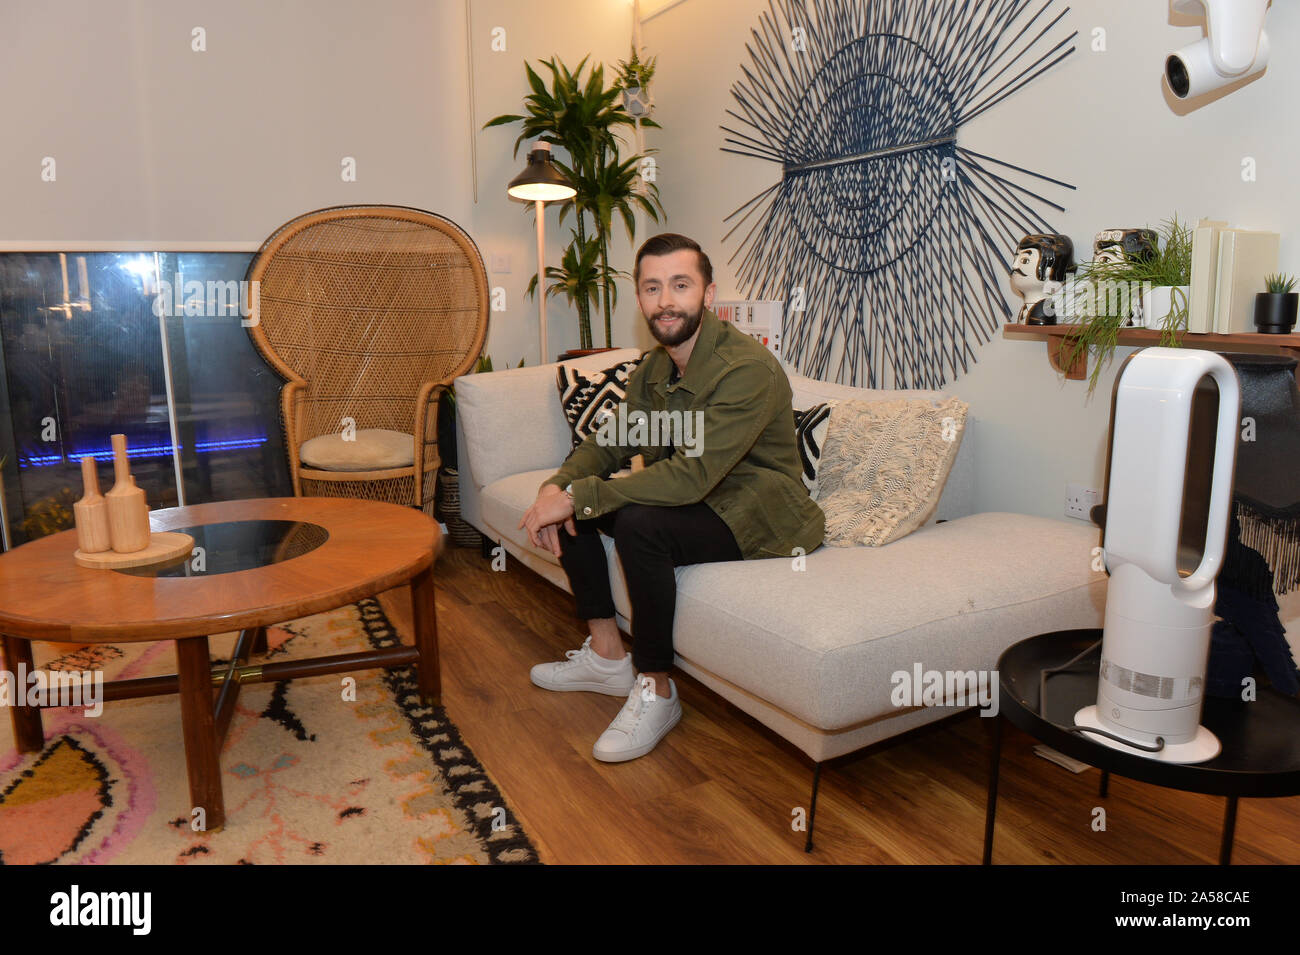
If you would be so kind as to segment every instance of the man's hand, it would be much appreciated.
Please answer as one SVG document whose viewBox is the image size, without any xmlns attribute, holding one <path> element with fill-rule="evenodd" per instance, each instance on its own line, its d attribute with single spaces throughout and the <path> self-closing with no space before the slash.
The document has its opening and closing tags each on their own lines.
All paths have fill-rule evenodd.
<svg viewBox="0 0 1300 955">
<path fill-rule="evenodd" d="M 525 513 L 518 526 L 526 529 L 532 546 L 549 549 L 558 559 L 561 553 L 558 535 L 561 521 L 570 536 L 576 536 L 576 527 L 573 520 L 573 504 L 569 496 L 553 484 L 546 484 L 541 489 L 534 503 Z"/>
</svg>

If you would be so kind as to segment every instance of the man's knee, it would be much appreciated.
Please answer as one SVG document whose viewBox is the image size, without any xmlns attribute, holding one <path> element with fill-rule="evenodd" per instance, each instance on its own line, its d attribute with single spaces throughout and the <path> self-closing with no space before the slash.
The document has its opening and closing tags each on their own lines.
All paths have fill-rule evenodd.
<svg viewBox="0 0 1300 955">
<path fill-rule="evenodd" d="M 614 528 L 614 536 L 617 547 L 629 541 L 646 538 L 658 525 L 657 508 L 648 505 L 636 504 L 628 504 L 617 510 Z"/>
<path fill-rule="evenodd" d="M 571 535 L 563 524 L 559 525 L 558 530 L 562 560 L 566 555 L 576 552 L 604 553 L 604 545 L 602 541 L 601 532 L 612 537 L 617 511 L 595 519 L 575 521 L 575 534 Z"/>
</svg>

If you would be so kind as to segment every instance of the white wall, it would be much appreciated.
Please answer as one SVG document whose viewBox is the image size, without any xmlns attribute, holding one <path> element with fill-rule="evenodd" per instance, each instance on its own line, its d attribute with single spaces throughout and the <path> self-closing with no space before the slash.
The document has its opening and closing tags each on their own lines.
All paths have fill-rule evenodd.
<svg viewBox="0 0 1300 955">
<path fill-rule="evenodd" d="M 456 221 L 477 240 L 492 284 L 504 290 L 505 311 L 491 313 L 486 351 L 499 365 L 540 362 L 536 302 L 523 297 L 537 262 L 533 207 L 507 198 L 506 185 L 525 165 L 528 143 L 511 155 L 519 127 L 480 129 L 493 115 L 522 112 L 528 89 L 523 64 L 556 56 L 572 69 L 585 55 L 612 68 L 629 53 L 632 27 L 631 0 L 371 0 L 8 0 L 0 5 L 0 86 L 7 98 L 0 148 L 0 249 L 94 247 L 117 243 L 256 248 L 279 225 L 302 212 L 339 204 L 390 203 L 430 209 Z M 560 298 L 548 302 L 549 357 L 579 344 L 575 311 Z M 652 346 L 628 285 L 612 325 L 614 344 Z M 547 263 L 557 265 L 574 218 L 558 226 L 558 206 L 547 208 Z M 630 271 L 633 248 L 617 224 L 610 265 Z M 604 345 L 603 315 L 593 315 L 594 345 Z M 343 181 L 343 157 L 356 160 L 356 181 Z M 55 181 L 41 181 L 46 156 L 55 159 Z M 192 30 L 203 28 L 206 51 L 192 50 Z M 494 253 L 509 258 L 509 273 L 494 267 Z"/>
<path fill-rule="evenodd" d="M 466 43 L 462 0 L 379 0 L 366 4 L 344 0 L 61 0 L 0 3 L 0 87 L 5 93 L 4 141 L 0 153 L 0 241 L 165 240 L 261 243 L 278 225 L 298 214 L 331 204 L 388 203 L 430 208 L 471 229 Z M 357 181 L 343 182 L 340 162 L 348 155 L 356 159 Z M 55 157 L 57 181 L 42 182 L 41 163 L 45 156 Z M 206 52 L 191 50 L 192 29 L 206 30 Z"/>
<path fill-rule="evenodd" d="M 539 361 L 535 303 L 522 297 L 536 264 L 532 211 L 505 197 L 505 185 L 524 165 L 511 153 L 517 127 L 480 129 L 495 114 L 520 111 L 527 91 L 522 64 L 555 55 L 572 67 L 586 54 L 611 66 L 627 54 L 631 30 L 630 0 L 473 0 L 467 47 L 463 0 L 275 0 L 61 0 L 0 5 L 0 82 L 8 96 L 0 160 L 0 242 L 110 240 L 261 241 L 286 218 L 324 205 L 382 201 L 428 208 L 453 218 L 473 234 L 508 308 L 491 316 L 487 351 L 500 364 Z M 1300 135 L 1287 110 L 1300 87 L 1300 9 L 1284 2 L 1268 13 L 1275 56 L 1263 78 L 1186 116 L 1170 108 L 1159 79 L 1164 53 L 1195 38 L 1197 30 L 1172 26 L 1161 0 L 1080 0 L 1066 19 L 1081 34 L 1076 55 L 961 131 L 961 143 L 1077 184 L 1056 224 L 1086 253 L 1098 228 L 1208 215 L 1283 232 L 1282 267 L 1300 272 L 1300 245 L 1294 230 L 1300 199 L 1291 177 Z M 722 122 L 764 0 L 681 0 L 644 24 L 643 45 L 659 59 L 656 119 L 666 128 L 647 132 L 648 145 L 657 147 L 666 224 L 643 223 L 636 242 L 664 228 L 693 235 L 711 252 L 721 297 L 738 294 L 722 217 L 774 179 L 771 164 L 720 152 Z M 948 388 L 971 404 L 978 435 L 979 507 L 1060 517 L 1067 481 L 1101 487 L 1110 394 L 1116 368 L 1132 349 L 1121 348 L 1091 400 L 1084 383 L 1063 381 L 1047 364 L 1044 345 L 996 338 L 978 348 L 978 362 Z M 627 283 L 614 322 L 614 345 L 652 346 Z M 564 302 L 548 304 L 550 351 L 577 346 L 576 318 Z M 569 230 L 549 208 L 547 261 L 555 265 Z M 620 231 L 613 246 L 614 265 L 631 270 L 633 248 Z M 1257 160 L 1258 181 L 1243 183 L 1239 166 L 1244 155 Z M 57 182 L 40 181 L 43 156 L 57 158 Z M 356 157 L 358 181 L 341 181 L 340 159 Z M 1108 51 L 1090 52 L 1091 31 L 1106 28 Z M 206 29 L 207 52 L 191 51 L 191 29 Z M 493 269 L 493 252 L 510 257 L 510 273 Z M 505 51 L 491 49 L 497 27 L 505 29 Z"/>
<path fill-rule="evenodd" d="M 530 92 L 524 66 L 528 61 L 550 88 L 551 74 L 539 62 L 554 56 L 573 72 L 585 55 L 592 55 L 582 74 L 584 82 L 595 63 L 604 63 L 607 86 L 619 61 L 629 58 L 633 13 L 630 0 L 546 0 L 545 4 L 520 0 L 474 0 L 471 24 L 475 95 L 475 129 L 498 115 L 525 113 L 524 100 Z M 522 296 L 537 267 L 536 228 L 531 205 L 507 197 L 506 184 L 524 169 L 531 141 L 522 142 L 517 155 L 512 152 L 522 126 L 517 123 L 478 132 L 478 194 L 474 209 L 474 233 L 490 269 L 489 282 L 506 290 L 506 312 L 493 312 L 486 351 L 498 367 L 516 364 L 522 356 L 530 366 L 538 363 L 539 350 L 537 301 Z M 637 312 L 630 281 L 624 281 L 612 322 L 612 345 L 651 348 L 654 344 Z M 547 300 L 548 362 L 562 351 L 580 346 L 576 311 L 559 297 Z M 559 204 L 549 204 L 546 213 L 546 265 L 557 266 L 574 223 L 571 210 L 559 225 Z M 611 266 L 631 272 L 634 250 L 617 216 L 609 256 Z M 592 347 L 605 347 L 603 310 L 592 310 Z M 510 273 L 493 269 L 493 253 L 509 256 Z M 505 51 L 493 49 L 494 30 L 504 30 Z M 638 228 L 636 244 L 658 230 Z"/>
<path fill-rule="evenodd" d="M 521 112 L 528 89 L 523 64 L 557 56 L 572 69 L 586 55 L 613 68 L 630 50 L 632 11 L 630 0 L 371 0 L 49 0 L 0 3 L 0 86 L 7 98 L 0 148 L 0 249 L 93 247 L 117 243 L 256 248 L 280 223 L 309 210 L 338 204 L 389 203 L 422 207 L 452 218 L 477 240 L 493 284 L 504 290 L 506 311 L 491 313 L 486 351 L 501 365 L 540 362 L 536 303 L 522 294 L 537 264 L 533 208 L 506 197 L 506 184 L 524 167 L 528 144 L 512 155 L 518 127 L 480 129 L 493 115 Z M 561 299 L 548 302 L 549 356 L 579 344 L 575 312 Z M 652 346 L 627 287 L 613 326 L 614 344 Z M 548 207 L 547 263 L 556 266 L 574 219 L 558 226 L 558 206 Z M 610 264 L 630 270 L 633 249 L 618 225 Z M 356 181 L 343 181 L 343 157 L 356 159 Z M 205 30 L 206 51 L 192 50 L 192 30 Z M 604 345 L 603 316 L 593 316 L 595 345 Z M 55 181 L 41 181 L 46 156 L 55 159 Z M 509 257 L 509 273 L 494 268 L 494 253 Z"/>
<path fill-rule="evenodd" d="M 1182 117 L 1166 103 L 1161 76 L 1165 54 L 1199 37 L 1197 29 L 1171 26 L 1164 0 L 1077 0 L 1064 22 L 1079 33 L 1077 53 L 960 131 L 959 144 L 1074 184 L 1053 224 L 1071 237 L 1082 258 L 1090 257 L 1093 234 L 1103 228 L 1159 223 L 1175 212 L 1184 220 L 1212 215 L 1242 227 L 1269 228 L 1283 233 L 1282 268 L 1300 273 L 1300 245 L 1293 226 L 1300 218 L 1300 195 L 1293 176 L 1300 132 L 1287 116 L 1300 87 L 1300 57 L 1287 55 L 1300 45 L 1300 11 L 1294 3 L 1274 4 L 1267 21 L 1275 55 L 1261 79 Z M 779 177 L 771 163 L 721 152 L 726 107 L 736 108 L 729 90 L 751 59 L 744 45 L 768 5 L 764 0 L 686 0 L 645 24 L 644 45 L 660 58 L 657 83 L 661 186 L 671 229 L 695 237 L 712 255 L 721 298 L 741 294 L 726 260 L 737 249 L 736 236 L 725 244 L 723 217 Z M 1005 340 L 1000 333 L 977 349 L 978 362 L 946 388 L 970 404 L 978 435 L 978 507 L 1062 518 L 1067 482 L 1103 488 L 1109 405 L 1116 370 L 1133 348 L 1120 348 L 1090 400 L 1086 382 L 1066 382 L 1048 366 L 1044 343 Z M 1240 161 L 1249 155 L 1257 161 L 1258 181 L 1242 182 Z M 1107 51 L 1090 51 L 1093 27 L 1106 29 Z M 1014 313 L 1021 301 L 1003 288 Z"/>
</svg>

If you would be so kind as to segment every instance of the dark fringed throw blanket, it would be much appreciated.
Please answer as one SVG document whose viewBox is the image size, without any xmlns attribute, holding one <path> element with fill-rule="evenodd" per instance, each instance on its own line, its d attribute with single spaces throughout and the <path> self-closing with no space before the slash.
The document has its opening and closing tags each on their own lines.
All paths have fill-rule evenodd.
<svg viewBox="0 0 1300 955">
<path fill-rule="evenodd" d="M 1286 594 L 1300 585 L 1300 392 L 1295 379 L 1296 359 L 1281 356 L 1224 354 L 1237 371 L 1241 389 L 1242 434 L 1250 437 L 1238 441 L 1233 503 L 1224 564 L 1217 580 L 1216 621 L 1213 628 L 1206 691 L 1212 696 L 1241 698 L 1244 679 L 1254 674 L 1257 663 L 1275 689 L 1292 695 L 1300 693 L 1300 676 L 1279 618 L 1276 594 Z"/>
</svg>

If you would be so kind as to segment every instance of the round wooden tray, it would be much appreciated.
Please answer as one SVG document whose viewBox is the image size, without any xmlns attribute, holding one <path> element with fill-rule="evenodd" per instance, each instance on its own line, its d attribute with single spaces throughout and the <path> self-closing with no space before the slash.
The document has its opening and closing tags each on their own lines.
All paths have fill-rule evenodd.
<svg viewBox="0 0 1300 955">
<path fill-rule="evenodd" d="M 150 545 L 141 550 L 128 553 L 119 553 L 112 550 L 87 554 L 78 549 L 74 553 L 74 560 L 81 566 L 97 569 L 108 569 L 143 566 L 173 560 L 192 551 L 195 539 L 189 534 L 174 532 L 152 532 Z"/>
</svg>

